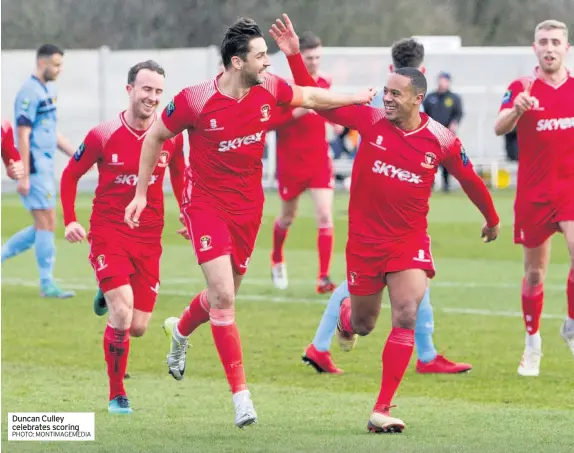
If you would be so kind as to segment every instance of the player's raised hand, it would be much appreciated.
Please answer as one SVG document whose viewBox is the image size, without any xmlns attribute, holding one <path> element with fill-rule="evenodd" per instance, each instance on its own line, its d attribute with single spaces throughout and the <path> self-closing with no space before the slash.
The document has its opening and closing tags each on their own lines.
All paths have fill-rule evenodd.
<svg viewBox="0 0 574 453">
<path fill-rule="evenodd" d="M 487 243 L 495 240 L 498 236 L 500 228 L 499 224 L 493 227 L 488 227 L 486 223 L 482 229 L 481 237 L 485 243 Z"/>
<path fill-rule="evenodd" d="M 287 56 L 294 55 L 300 52 L 299 38 L 295 32 L 294 28 L 287 14 L 282 14 L 283 20 L 277 18 L 276 21 L 272 26 L 269 32 L 272 37 L 276 42 L 279 48 Z"/>
<path fill-rule="evenodd" d="M 367 104 L 371 102 L 375 96 L 377 92 L 377 90 L 373 88 L 368 88 L 368 89 L 358 92 L 355 96 L 355 103 L 358 104 Z"/>
<path fill-rule="evenodd" d="M 134 198 L 126 208 L 125 211 L 125 215 L 124 219 L 125 223 L 133 229 L 139 227 L 139 219 L 141 215 L 147 204 L 147 200 L 145 196 L 136 195 Z"/>
<path fill-rule="evenodd" d="M 526 90 L 518 94 L 514 102 L 514 109 L 518 115 L 522 115 L 525 112 L 531 109 L 539 107 L 539 100 L 535 97 L 531 95 L 532 82 L 530 82 Z"/>
<path fill-rule="evenodd" d="M 24 167 L 22 161 L 18 161 L 14 162 L 15 161 L 11 159 L 7 168 L 7 176 L 14 180 L 21 179 L 24 175 Z"/>
<path fill-rule="evenodd" d="M 71 243 L 82 242 L 86 237 L 86 232 L 83 226 L 77 222 L 71 222 L 66 226 L 65 231 L 65 238 Z"/>
</svg>

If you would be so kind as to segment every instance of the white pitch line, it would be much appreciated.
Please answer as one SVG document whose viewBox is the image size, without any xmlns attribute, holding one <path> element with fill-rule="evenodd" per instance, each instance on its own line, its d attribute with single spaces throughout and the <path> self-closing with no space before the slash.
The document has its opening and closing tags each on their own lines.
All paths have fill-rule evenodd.
<svg viewBox="0 0 574 453">
<path fill-rule="evenodd" d="M 256 294 L 240 294 L 236 297 L 240 300 L 276 303 L 305 303 L 326 305 L 329 300 L 325 297 L 324 299 L 312 298 L 305 298 L 285 296 L 276 296 Z M 469 307 L 465 308 L 441 307 L 434 306 L 434 309 L 449 314 L 459 314 L 498 317 L 513 317 L 522 318 L 523 313 L 515 311 L 505 311 L 482 309 Z M 38 282 L 15 278 L 2 278 L 2 285 L 11 286 L 38 287 Z M 91 284 L 74 283 L 70 284 L 63 280 L 57 280 L 70 289 L 78 291 L 96 291 L 96 286 L 95 281 Z M 174 290 L 166 289 L 160 291 L 160 295 L 179 296 L 190 298 L 195 293 L 191 290 Z M 542 314 L 542 318 L 547 319 L 564 319 L 564 315 L 550 314 Z M 203 279 L 187 279 L 185 283 L 194 281 L 203 282 Z M 386 309 L 390 308 L 388 304 L 383 303 L 382 307 Z M 166 284 L 167 280 L 161 283 Z M 461 282 L 461 287 L 464 286 Z"/>
</svg>

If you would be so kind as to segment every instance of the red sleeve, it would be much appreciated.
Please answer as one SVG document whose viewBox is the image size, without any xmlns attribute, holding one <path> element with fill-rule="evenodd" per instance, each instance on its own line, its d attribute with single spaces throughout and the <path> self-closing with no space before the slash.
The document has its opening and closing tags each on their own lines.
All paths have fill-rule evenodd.
<svg viewBox="0 0 574 453">
<path fill-rule="evenodd" d="M 357 130 L 362 135 L 365 129 L 384 117 L 383 111 L 366 105 L 352 105 L 335 109 L 316 111 L 316 113 L 333 123 Z M 318 87 L 317 83 L 309 73 L 305 65 L 300 53 L 288 57 L 288 62 L 296 84 L 300 86 L 305 86 Z"/>
<path fill-rule="evenodd" d="M 175 138 L 174 150 L 174 154 L 169 164 L 170 178 L 171 183 L 174 195 L 180 207 L 181 207 L 184 187 L 184 181 L 185 161 L 183 151 L 183 146 L 184 142 L 182 134 L 178 134 Z"/>
<path fill-rule="evenodd" d="M 506 91 L 503 96 L 499 110 L 499 112 L 506 109 L 512 108 L 515 100 L 518 94 L 526 90 L 531 81 L 529 78 L 514 80 L 508 87 Z"/>
<path fill-rule="evenodd" d="M 60 196 L 63 210 L 64 222 L 64 226 L 72 222 L 77 221 L 75 210 L 75 204 L 78 180 L 100 159 L 101 153 L 101 142 L 92 130 L 70 159 L 68 164 L 62 174 L 60 184 Z"/>
<path fill-rule="evenodd" d="M 271 115 L 270 121 L 267 124 L 268 130 L 273 130 L 278 129 L 284 126 L 294 120 L 293 111 L 293 107 L 281 106 Z"/>
<path fill-rule="evenodd" d="M 294 87 L 285 80 L 275 75 L 271 75 L 273 87 L 272 92 L 276 99 L 278 105 L 290 106 L 297 97 L 296 91 Z"/>
<path fill-rule="evenodd" d="M 13 130 L 10 124 L 6 122 L 2 124 L 1 154 L 5 165 L 8 166 L 11 160 L 15 162 L 20 160 L 20 156 L 14 144 L 14 139 Z"/>
<path fill-rule="evenodd" d="M 184 90 L 180 91 L 166 107 L 163 112 L 161 118 L 165 126 L 174 134 L 178 134 L 184 130 L 194 128 L 199 114 L 194 109 L 191 100 L 193 94 L 191 88 L 185 88 Z"/>
<path fill-rule="evenodd" d="M 476 173 L 458 137 L 449 148 L 447 153 L 441 163 L 460 183 L 464 191 L 472 202 L 477 207 L 484 217 L 489 227 L 493 227 L 499 224 L 499 217 L 494 206 L 491 195 L 483 181 Z"/>
</svg>

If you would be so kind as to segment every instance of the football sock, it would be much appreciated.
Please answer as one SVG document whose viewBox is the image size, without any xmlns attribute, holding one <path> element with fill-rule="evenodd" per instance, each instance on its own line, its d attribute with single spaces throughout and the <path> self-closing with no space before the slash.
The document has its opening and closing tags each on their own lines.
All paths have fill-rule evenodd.
<svg viewBox="0 0 574 453">
<path fill-rule="evenodd" d="M 2 246 L 1 253 L 1 262 L 3 262 L 7 259 L 17 255 L 29 249 L 34 245 L 36 237 L 36 232 L 35 227 L 31 226 L 21 230 L 15 234 Z"/>
<path fill-rule="evenodd" d="M 331 296 L 323 314 L 319 325 L 312 343 L 318 351 L 328 351 L 337 326 L 338 317 L 341 304 L 344 299 L 350 297 L 347 281 L 346 280 L 337 287 Z"/>
<path fill-rule="evenodd" d="M 213 338 L 222 364 L 224 368 L 231 391 L 233 394 L 247 389 L 245 373 L 243 364 L 242 351 L 239 333 L 234 318 L 235 308 L 223 309 L 218 309 L 212 308 L 209 315 L 210 319 Z"/>
<path fill-rule="evenodd" d="M 283 262 L 283 246 L 287 236 L 288 230 L 288 226 L 283 226 L 277 218 L 274 223 L 273 238 L 273 245 L 272 260 L 274 264 Z"/>
<path fill-rule="evenodd" d="M 538 333 L 540 324 L 540 319 L 543 307 L 543 284 L 539 284 L 535 286 L 530 286 L 525 279 L 523 279 L 522 290 L 522 306 L 525 325 L 527 333 L 531 336 Z"/>
<path fill-rule="evenodd" d="M 570 272 L 568 277 L 567 286 L 567 296 L 568 312 L 568 316 L 570 320 L 574 320 L 574 269 L 570 269 Z"/>
<path fill-rule="evenodd" d="M 383 350 L 382 357 L 382 381 L 379 395 L 374 410 L 378 412 L 383 412 L 388 409 L 406 371 L 414 348 L 414 330 L 393 327 Z"/>
<path fill-rule="evenodd" d="M 333 248 L 333 243 L 334 239 L 332 226 L 324 226 L 319 228 L 318 229 L 317 244 L 319 256 L 319 278 L 327 277 L 329 273 Z"/>
<path fill-rule="evenodd" d="M 111 400 L 119 395 L 126 395 L 124 384 L 124 378 L 126 371 L 130 345 L 130 338 L 129 331 L 116 329 L 108 324 L 105 328 L 103 345 L 109 380 L 109 399 Z"/>
<path fill-rule="evenodd" d="M 351 321 L 351 305 L 350 300 L 346 299 L 341 303 L 339 314 L 339 320 L 341 327 L 345 332 L 350 333 L 355 333 L 352 326 Z"/>
<path fill-rule="evenodd" d="M 197 294 L 191 302 L 189 306 L 185 309 L 177 325 L 175 334 L 180 336 L 179 340 L 186 338 L 198 327 L 209 320 L 209 316 L 210 310 L 207 298 L 207 290 L 204 290 Z"/>
<path fill-rule="evenodd" d="M 428 286 L 423 298 L 419 306 L 418 311 L 415 329 L 415 345 L 418 359 L 424 363 L 430 362 L 436 358 L 437 354 L 433 341 L 434 323 L 434 317 L 433 308 L 430 302 L 430 288 Z"/>
<path fill-rule="evenodd" d="M 55 261 L 55 254 L 56 250 L 55 245 L 55 239 L 54 232 L 45 230 L 37 230 L 35 238 L 35 253 L 40 275 L 40 281 L 43 286 L 49 284 L 53 281 L 53 269 Z"/>
</svg>

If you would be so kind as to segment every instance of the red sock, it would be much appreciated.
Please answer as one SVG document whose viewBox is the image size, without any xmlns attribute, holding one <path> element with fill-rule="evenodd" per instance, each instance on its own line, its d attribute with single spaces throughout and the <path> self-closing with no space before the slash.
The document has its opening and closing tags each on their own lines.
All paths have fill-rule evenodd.
<svg viewBox="0 0 574 453">
<path fill-rule="evenodd" d="M 385 345 L 382 355 L 382 381 L 379 395 L 374 410 L 379 412 L 383 412 L 388 409 L 399 386 L 410 361 L 414 347 L 414 330 L 393 327 Z"/>
<path fill-rule="evenodd" d="M 333 248 L 334 237 L 333 236 L 333 228 L 330 226 L 326 227 L 322 227 L 318 228 L 317 244 L 319 256 L 319 278 L 327 277 L 329 273 Z"/>
<path fill-rule="evenodd" d="M 349 297 L 343 300 L 340 308 L 339 317 L 340 324 L 343 330 L 348 333 L 354 333 L 351 322 L 351 302 Z"/>
<path fill-rule="evenodd" d="M 195 296 L 188 307 L 184 311 L 177 325 L 177 329 L 182 336 L 188 336 L 198 327 L 209 320 L 209 304 L 207 300 L 207 290 L 204 290 Z"/>
<path fill-rule="evenodd" d="M 567 283 L 567 293 L 568 311 L 568 315 L 570 319 L 574 320 L 574 269 L 571 269 L 569 275 Z"/>
<path fill-rule="evenodd" d="M 107 324 L 105 330 L 103 343 L 109 381 L 109 389 L 110 387 L 109 399 L 111 400 L 119 395 L 126 395 L 123 381 L 127 366 L 130 343 L 130 338 L 129 331 L 116 329 Z"/>
<path fill-rule="evenodd" d="M 284 227 L 280 224 L 277 218 L 274 223 L 273 241 L 272 263 L 283 263 L 283 246 L 287 236 L 288 231 L 288 227 Z"/>
<path fill-rule="evenodd" d="M 242 349 L 239 334 L 234 317 L 234 308 L 228 309 L 216 309 L 212 308 L 210 312 L 210 317 L 212 333 L 216 347 L 218 351 L 221 362 L 224 368 L 231 391 L 234 394 L 247 388 L 246 380 L 242 358 Z"/>
<path fill-rule="evenodd" d="M 523 314 L 526 330 L 529 335 L 535 335 L 539 330 L 540 320 L 543 307 L 543 284 L 540 284 L 533 287 L 528 284 L 525 279 L 523 279 L 522 292 L 522 306 Z"/>
</svg>

